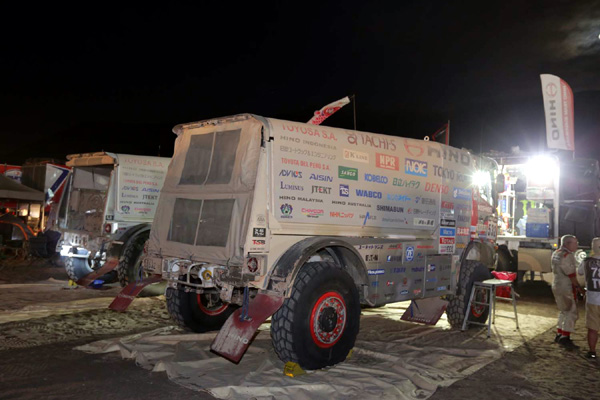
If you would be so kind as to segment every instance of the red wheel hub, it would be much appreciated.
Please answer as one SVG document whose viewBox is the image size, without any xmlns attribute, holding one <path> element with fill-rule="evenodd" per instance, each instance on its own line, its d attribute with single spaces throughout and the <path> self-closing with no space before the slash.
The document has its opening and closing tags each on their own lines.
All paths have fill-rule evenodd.
<svg viewBox="0 0 600 400">
<path fill-rule="evenodd" d="M 220 314 L 224 312 L 227 308 L 229 304 L 217 303 L 214 307 L 209 307 L 205 306 L 204 302 L 205 302 L 207 298 L 201 294 L 197 294 L 197 303 L 200 310 L 205 314 L 211 316 L 215 316 Z"/>
<path fill-rule="evenodd" d="M 318 299 L 312 309 L 310 320 L 310 327 L 312 339 L 316 345 L 322 348 L 327 348 L 331 347 L 337 343 L 343 334 L 346 324 L 346 319 L 347 315 L 345 302 L 340 294 L 336 292 L 327 292 Z"/>
<path fill-rule="evenodd" d="M 485 311 L 486 307 L 485 305 L 481 304 L 472 304 L 471 307 L 471 313 L 473 317 L 478 318 L 482 316 Z M 481 303 L 487 302 L 487 291 L 484 289 L 478 289 L 475 293 L 474 297 L 474 301 Z"/>
</svg>

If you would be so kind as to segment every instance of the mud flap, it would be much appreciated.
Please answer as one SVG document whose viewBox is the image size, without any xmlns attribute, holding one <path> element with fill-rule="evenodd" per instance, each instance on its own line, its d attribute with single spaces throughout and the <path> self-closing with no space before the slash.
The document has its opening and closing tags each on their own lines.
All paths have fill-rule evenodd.
<svg viewBox="0 0 600 400">
<path fill-rule="evenodd" d="M 154 275 L 147 278 L 137 281 L 131 283 L 122 289 L 112 302 L 107 308 L 120 312 L 124 312 L 129 306 L 140 292 L 147 286 L 154 283 L 158 282 L 162 280 L 162 275 Z"/>
<path fill-rule="evenodd" d="M 81 286 L 87 286 L 93 282 L 96 279 L 113 270 L 118 266 L 119 262 L 118 258 L 108 258 L 107 260 L 101 268 L 92 272 L 85 276 L 79 279 L 76 283 Z"/>
<path fill-rule="evenodd" d="M 440 319 L 447 307 L 449 302 L 438 297 L 431 298 L 428 298 L 412 300 L 410 306 L 402 316 L 400 320 L 422 323 L 429 325 L 435 325 L 439 319 Z"/>
<path fill-rule="evenodd" d="M 227 320 L 211 345 L 211 350 L 236 363 L 239 362 L 249 345 L 256 331 L 261 324 L 281 307 L 285 297 L 274 296 L 260 293 L 249 302 L 248 313 L 249 319 L 240 320 L 242 308 L 237 309 Z"/>
</svg>

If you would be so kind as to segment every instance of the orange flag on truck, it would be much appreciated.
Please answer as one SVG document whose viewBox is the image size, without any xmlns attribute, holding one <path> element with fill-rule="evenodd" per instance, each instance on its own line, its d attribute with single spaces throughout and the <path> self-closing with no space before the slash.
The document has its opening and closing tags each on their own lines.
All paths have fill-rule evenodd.
<svg viewBox="0 0 600 400">
<path fill-rule="evenodd" d="M 314 115 L 308 122 L 309 124 L 320 125 L 323 121 L 336 112 L 345 105 L 350 103 L 350 99 L 347 95 L 346 97 L 326 105 L 322 109 L 315 111 Z"/>
</svg>

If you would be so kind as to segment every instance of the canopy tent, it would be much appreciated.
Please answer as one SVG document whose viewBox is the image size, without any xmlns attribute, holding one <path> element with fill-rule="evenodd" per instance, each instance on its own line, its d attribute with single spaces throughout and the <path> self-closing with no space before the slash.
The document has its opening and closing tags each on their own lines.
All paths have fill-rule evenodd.
<svg viewBox="0 0 600 400">
<path fill-rule="evenodd" d="M 0 174 L 0 201 L 5 200 L 14 200 L 23 201 L 40 202 L 44 202 L 44 193 L 30 188 Z"/>
</svg>

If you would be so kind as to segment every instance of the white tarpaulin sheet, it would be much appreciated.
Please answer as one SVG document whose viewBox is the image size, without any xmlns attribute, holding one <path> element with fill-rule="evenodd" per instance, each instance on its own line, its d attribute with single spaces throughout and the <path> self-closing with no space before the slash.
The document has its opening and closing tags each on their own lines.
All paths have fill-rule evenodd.
<svg viewBox="0 0 600 400">
<path fill-rule="evenodd" d="M 425 399 L 431 396 L 438 387 L 444 387 L 468 376 L 499 357 L 506 351 L 510 351 L 554 325 L 555 318 L 519 314 L 520 330 L 516 331 L 514 321 L 506 318 L 497 318 L 492 338 L 486 339 L 484 328 L 463 332 L 450 330 L 445 319 L 440 320 L 436 326 L 426 326 L 399 321 L 409 302 L 390 304 L 383 308 L 363 310 L 360 333 L 352 355 L 347 361 L 325 370 L 311 371 L 304 375 L 293 378 L 282 375 L 284 364 L 278 359 L 272 347 L 268 324 L 264 324 L 238 366 L 208 351 L 216 333 L 186 334 L 172 326 L 119 339 L 103 340 L 75 348 L 90 353 L 105 353 L 119 351 L 123 358 L 135 360 L 138 365 L 156 372 L 165 371 L 171 380 L 192 390 L 205 391 L 218 398 L 227 399 L 265 399 L 288 398 L 318 400 L 365 398 L 398 399 Z M 513 314 L 500 308 L 496 315 Z"/>
</svg>

